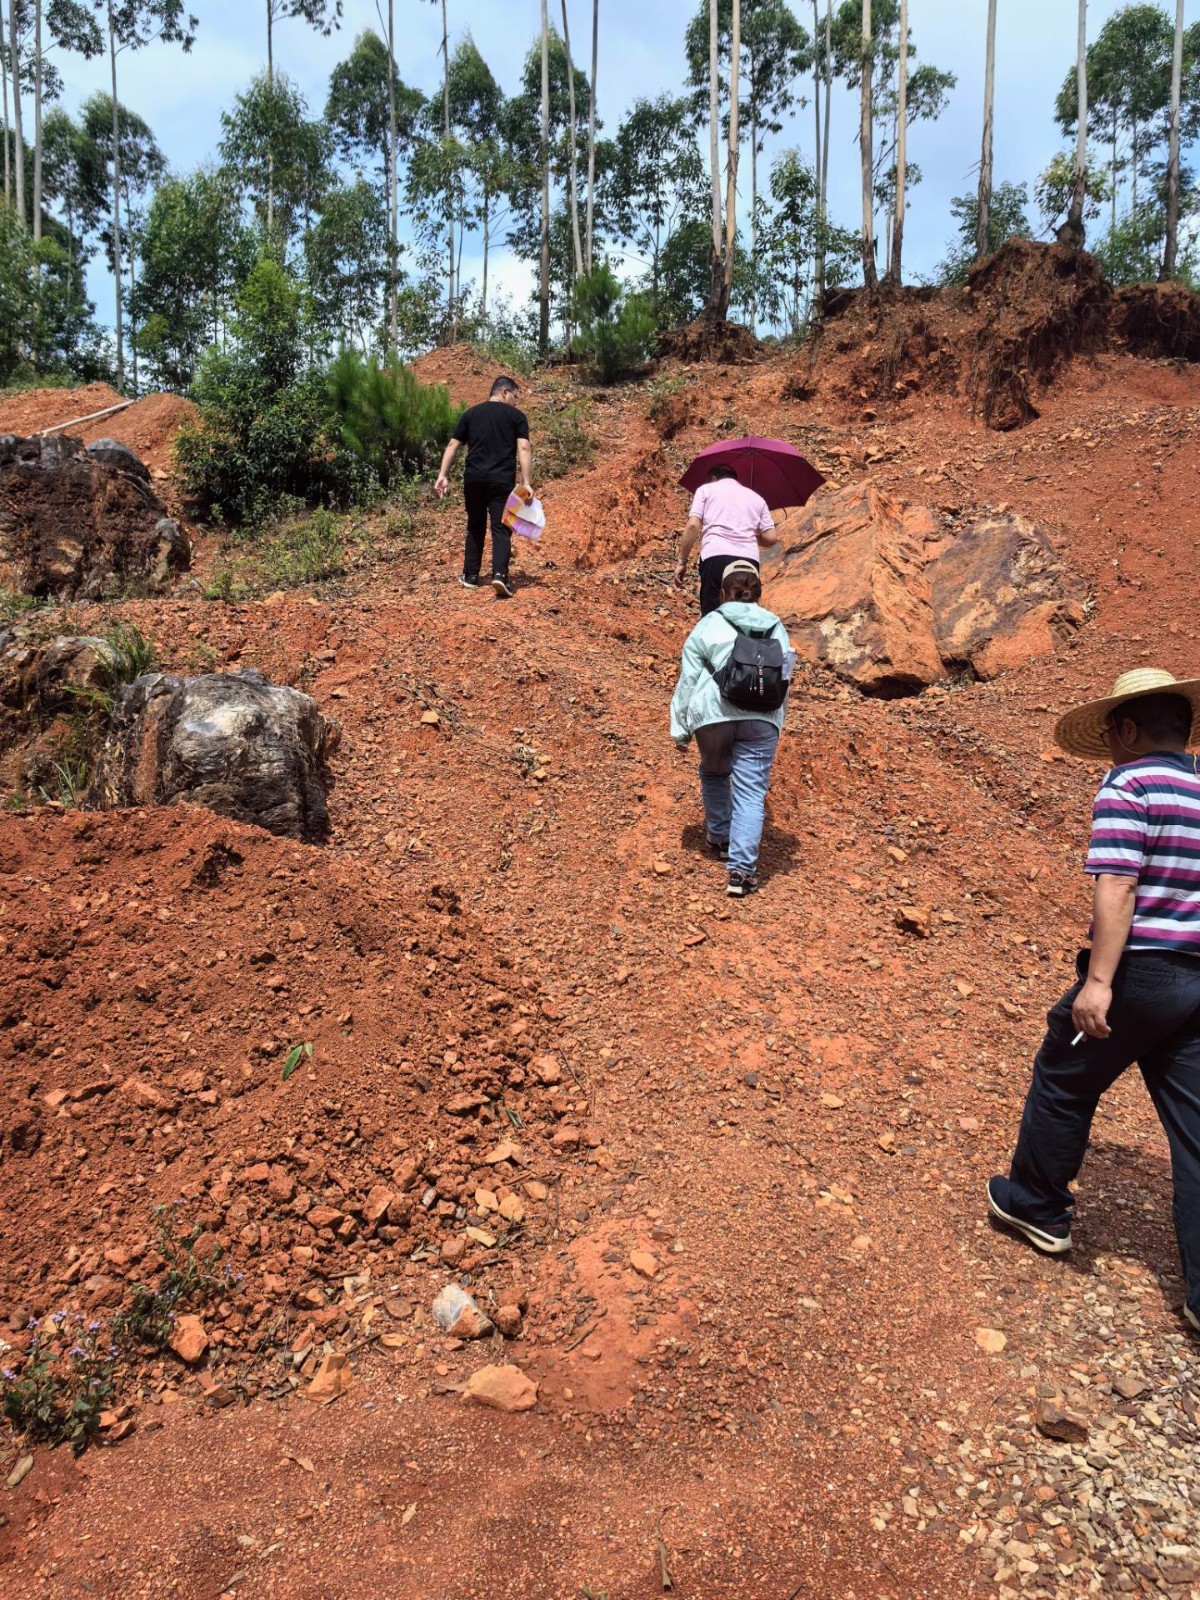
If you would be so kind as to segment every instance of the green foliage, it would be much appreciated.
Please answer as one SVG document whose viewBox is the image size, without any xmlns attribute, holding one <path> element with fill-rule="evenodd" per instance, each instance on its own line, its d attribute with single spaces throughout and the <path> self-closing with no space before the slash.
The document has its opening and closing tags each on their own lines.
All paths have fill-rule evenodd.
<svg viewBox="0 0 1200 1600">
<path fill-rule="evenodd" d="M 753 297 L 745 296 L 735 263 L 734 295 L 737 300 L 750 299 L 750 304 L 775 327 L 794 339 L 806 332 L 811 317 L 816 249 L 823 241 L 825 252 L 825 282 L 830 286 L 843 282 L 859 253 L 858 236 L 821 219 L 817 202 L 817 178 L 814 169 L 793 149 L 781 153 L 771 167 L 769 206 L 760 197 L 757 260 L 744 259 L 745 274 L 754 276 Z"/>
<path fill-rule="evenodd" d="M 311 1060 L 313 1052 L 312 1043 L 307 1041 L 301 1044 L 295 1044 L 288 1051 L 284 1060 L 281 1077 L 283 1082 L 287 1082 L 292 1075 L 304 1060 Z"/>
<path fill-rule="evenodd" d="M 1165 235 L 1165 214 L 1160 206 L 1148 205 L 1127 213 L 1090 245 L 1110 283 L 1116 286 L 1156 281 L 1162 264 Z M 1187 229 L 1181 229 L 1180 247 L 1174 276 L 1194 291 L 1200 283 L 1200 243 Z"/>
<path fill-rule="evenodd" d="M 256 552 L 253 564 L 262 585 L 272 590 L 294 588 L 326 580 L 343 573 L 346 563 L 346 551 L 342 536 L 340 520 L 326 509 L 318 508 L 309 516 L 281 527 L 263 541 Z"/>
<path fill-rule="evenodd" d="M 350 349 L 343 350 L 328 371 L 328 388 L 334 419 L 343 443 L 386 487 L 398 474 L 421 471 L 433 464 L 449 438 L 458 416 L 445 385 L 423 385 L 408 366 L 397 363 L 384 366 L 376 357 L 364 358 Z"/>
<path fill-rule="evenodd" d="M 284 75 L 277 73 L 272 82 L 263 72 L 235 99 L 233 110 L 222 114 L 221 158 L 229 177 L 250 200 L 261 228 L 286 247 L 319 204 L 332 181 L 330 168 L 331 138 L 326 124 L 308 118 L 307 104 L 299 90 Z"/>
<path fill-rule="evenodd" d="M 654 101 L 638 100 L 618 130 L 615 142 L 615 158 L 609 182 L 615 223 L 621 238 L 629 242 L 646 265 L 651 302 L 659 327 L 669 325 L 670 317 L 665 318 L 661 284 L 663 255 L 680 227 L 704 219 L 708 197 L 706 176 L 687 100 L 663 95 Z"/>
<path fill-rule="evenodd" d="M 46 597 L 31 595 L 24 592 L 5 587 L 0 587 L 0 620 L 13 621 L 48 603 Z"/>
<path fill-rule="evenodd" d="M 153 670 L 156 663 L 156 649 L 154 644 L 142 634 L 136 625 L 119 620 L 111 626 L 106 637 L 115 657 L 111 672 L 111 681 L 116 685 L 128 683 Z"/>
<path fill-rule="evenodd" d="M 182 1234 L 177 1231 L 177 1206 L 160 1204 L 154 1208 L 157 1251 L 164 1265 L 153 1284 L 133 1284 L 130 1303 L 111 1322 L 111 1335 L 116 1346 L 125 1341 L 164 1349 L 169 1343 L 177 1316 L 189 1307 L 215 1298 L 231 1279 L 227 1270 L 219 1274 L 212 1271 L 217 1255 L 203 1262 L 196 1259 L 195 1245 L 203 1230 L 198 1223 Z"/>
<path fill-rule="evenodd" d="M 19 1370 L 11 1366 L 0 1367 L 0 1414 L 31 1443 L 68 1444 L 76 1454 L 81 1452 L 98 1430 L 100 1415 L 114 1392 L 113 1371 L 119 1350 L 104 1339 L 100 1321 L 86 1322 L 82 1315 L 58 1311 L 31 1323 L 32 1336 Z M 6 1358 L 13 1348 L 0 1340 L 0 1350 Z"/>
<path fill-rule="evenodd" d="M 938 282 L 947 285 L 963 285 L 976 259 L 976 237 L 979 213 L 977 191 L 951 199 L 950 211 L 958 226 L 946 257 L 937 270 Z M 1010 236 L 1031 237 L 1031 229 L 1027 213 L 1029 199 L 1027 185 L 1004 182 L 993 188 L 988 223 L 988 254 L 995 252 Z"/>
<path fill-rule="evenodd" d="M 388 284 L 388 222 L 385 201 L 367 182 L 360 180 L 351 185 L 334 185 L 323 197 L 320 218 L 306 233 L 303 246 L 311 316 L 326 345 L 354 342 L 368 349 L 379 322 L 381 304 Z"/>
<path fill-rule="evenodd" d="M 646 363 L 654 330 L 654 315 L 646 296 L 626 292 L 607 263 L 603 263 L 575 281 L 571 298 L 571 316 L 580 328 L 575 342 L 598 381 L 608 383 L 641 369 Z"/>
<path fill-rule="evenodd" d="M 1074 189 L 1074 157 L 1065 153 L 1057 153 L 1039 176 L 1034 188 L 1034 196 L 1045 232 L 1052 232 L 1066 216 Z M 1099 216 L 1102 206 L 1112 198 L 1114 193 L 1110 179 L 1102 165 L 1088 156 L 1085 180 L 1084 220 L 1091 220 Z"/>
<path fill-rule="evenodd" d="M 537 430 L 537 467 L 539 479 L 547 480 L 590 466 L 595 458 L 596 440 L 585 424 L 590 407 L 578 402 L 553 411 L 548 411 L 539 418 Z"/>
<path fill-rule="evenodd" d="M 362 470 L 351 451 L 341 445 L 323 374 L 304 367 L 300 287 L 283 266 L 268 256 L 257 261 L 240 292 L 228 348 L 211 347 L 202 358 L 193 394 L 201 410 L 201 422 L 184 428 L 175 445 L 175 460 L 185 489 L 203 514 L 220 515 L 231 524 L 264 519 L 284 495 L 310 503 L 346 504 L 363 478 Z"/>
</svg>

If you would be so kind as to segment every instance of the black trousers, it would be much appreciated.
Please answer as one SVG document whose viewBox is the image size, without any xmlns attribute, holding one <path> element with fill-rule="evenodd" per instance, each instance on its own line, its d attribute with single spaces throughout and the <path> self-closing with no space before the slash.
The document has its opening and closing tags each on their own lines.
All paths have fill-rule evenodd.
<svg viewBox="0 0 1200 1600">
<path fill-rule="evenodd" d="M 1067 1186 L 1078 1175 L 1087 1147 L 1090 1127 L 1100 1096 L 1136 1060 L 1169 1142 L 1173 1179 L 1173 1217 L 1191 1309 L 1200 1316 L 1200 957 L 1150 951 L 1129 951 L 1117 967 L 1109 1016 L 1110 1037 L 1070 1043 L 1076 1031 L 1070 1011 L 1087 971 L 1088 951 L 1083 951 L 1077 961 L 1079 980 L 1048 1013 L 1048 1031 L 1036 1058 L 1009 1179 L 1009 1199 L 1019 1214 L 1036 1223 L 1060 1225 L 1069 1221 L 1074 1199 Z"/>
<path fill-rule="evenodd" d="M 464 490 L 467 524 L 463 566 L 463 576 L 476 580 L 480 574 L 485 537 L 490 518 L 492 547 L 492 575 L 507 579 L 511 554 L 511 532 L 501 521 L 505 505 L 513 486 L 482 482 L 464 481 Z"/>
<path fill-rule="evenodd" d="M 733 561 L 740 558 L 725 554 L 702 559 L 699 563 L 700 587 L 700 614 L 704 617 L 719 606 L 722 574 L 727 566 Z M 757 559 L 752 563 L 757 571 L 760 565 Z"/>
</svg>

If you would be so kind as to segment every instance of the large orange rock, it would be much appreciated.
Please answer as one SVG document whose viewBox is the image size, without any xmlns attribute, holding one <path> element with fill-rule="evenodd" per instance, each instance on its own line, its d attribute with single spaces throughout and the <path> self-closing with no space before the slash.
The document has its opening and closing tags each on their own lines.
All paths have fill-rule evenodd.
<svg viewBox="0 0 1200 1600">
<path fill-rule="evenodd" d="M 989 517 L 965 529 L 943 551 L 929 568 L 935 639 L 948 671 L 970 670 L 986 680 L 1035 656 L 1049 653 L 1085 621 L 1083 585 L 1058 558 L 1045 534 L 1018 515 Z"/>
<path fill-rule="evenodd" d="M 764 567 L 764 605 L 781 617 L 800 657 L 829 667 L 867 693 L 885 698 L 912 693 L 938 680 L 944 672 L 935 640 L 929 583 L 925 572 L 926 546 L 941 537 L 935 518 L 926 507 L 906 508 L 867 482 L 835 491 L 820 490 L 813 496 L 797 524 L 786 523 L 781 553 Z"/>
</svg>

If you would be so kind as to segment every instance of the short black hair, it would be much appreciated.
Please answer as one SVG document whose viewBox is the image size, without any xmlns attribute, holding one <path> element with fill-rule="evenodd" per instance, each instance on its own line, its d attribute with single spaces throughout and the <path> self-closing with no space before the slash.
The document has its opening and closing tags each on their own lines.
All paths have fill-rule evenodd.
<svg viewBox="0 0 1200 1600">
<path fill-rule="evenodd" d="M 714 481 L 728 479 L 738 480 L 738 474 L 732 467 L 723 464 L 712 467 L 708 474 L 708 481 Z"/>
<path fill-rule="evenodd" d="M 1193 714 L 1191 704 L 1185 696 L 1164 692 L 1140 697 L 1117 707 L 1110 715 L 1110 724 L 1114 724 L 1125 718 L 1132 720 L 1146 738 L 1188 742 L 1192 736 Z"/>
<path fill-rule="evenodd" d="M 519 385 L 513 377 L 506 375 L 496 377 L 491 387 L 489 398 L 494 398 L 503 393 L 519 394 Z"/>
</svg>

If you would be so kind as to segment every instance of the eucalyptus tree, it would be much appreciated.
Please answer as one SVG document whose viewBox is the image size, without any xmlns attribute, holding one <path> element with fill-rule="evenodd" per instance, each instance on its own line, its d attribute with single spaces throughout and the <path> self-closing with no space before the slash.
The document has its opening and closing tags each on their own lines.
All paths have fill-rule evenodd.
<svg viewBox="0 0 1200 1600">
<path fill-rule="evenodd" d="M 122 151 L 121 110 L 118 89 L 118 56 L 127 51 L 137 51 L 156 41 L 178 43 L 186 53 L 190 51 L 198 24 L 196 17 L 185 13 L 184 0 L 102 0 L 110 67 L 112 218 L 112 254 L 116 269 L 114 334 L 116 348 L 117 388 L 121 389 L 124 379 L 124 349 L 120 264 L 122 257 L 121 230 L 121 155 Z"/>
<path fill-rule="evenodd" d="M 976 212 L 976 256 L 978 260 L 987 253 L 989 236 L 993 175 L 993 131 L 996 22 L 997 0 L 988 0 L 986 31 L 982 144 Z"/>
<path fill-rule="evenodd" d="M 661 309 L 661 277 L 663 257 L 679 227 L 703 219 L 705 203 L 705 174 L 689 101 L 664 94 L 653 100 L 637 100 L 619 127 L 614 142 L 614 162 L 609 184 L 615 224 L 620 237 L 630 244 L 648 270 L 651 308 L 658 322 Z"/>
<path fill-rule="evenodd" d="M 1184 33 L 1184 0 L 1177 0 L 1173 38 L 1169 122 L 1169 138 L 1164 255 L 1160 277 L 1165 281 L 1174 276 L 1177 256 L 1180 189 L 1180 123 L 1183 43 Z"/>
</svg>

